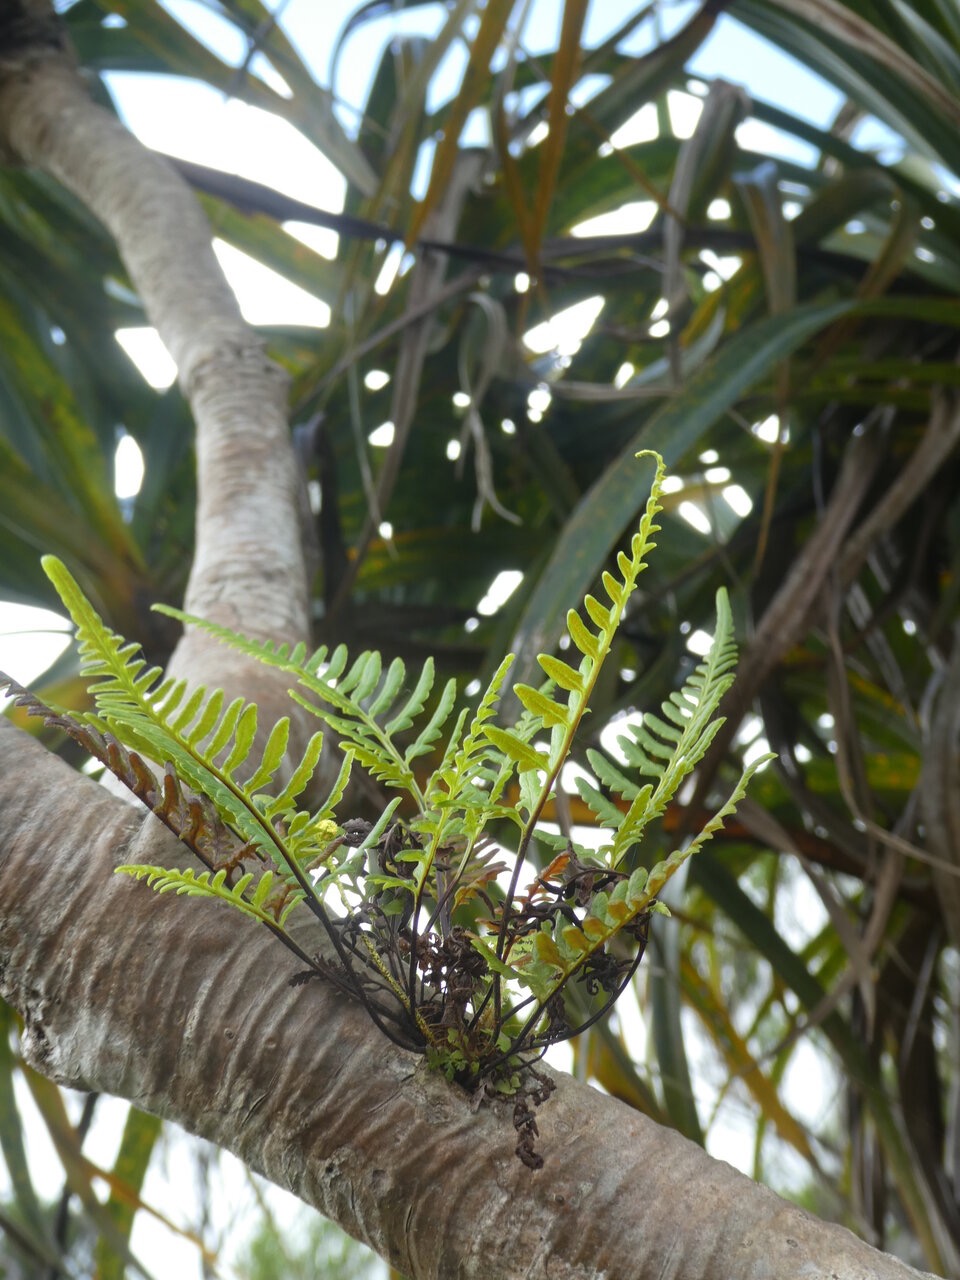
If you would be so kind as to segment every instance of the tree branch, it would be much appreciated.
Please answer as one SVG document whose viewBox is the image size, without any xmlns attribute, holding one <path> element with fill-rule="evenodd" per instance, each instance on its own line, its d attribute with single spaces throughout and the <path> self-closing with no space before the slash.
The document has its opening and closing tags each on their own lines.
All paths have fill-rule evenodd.
<svg viewBox="0 0 960 1280">
<path fill-rule="evenodd" d="M 411 1278 L 609 1280 L 730 1275 L 745 1280 L 802 1275 L 818 1280 L 916 1280 L 917 1272 L 785 1202 L 632 1109 L 565 1076 L 537 1116 L 546 1168 L 535 1174 L 516 1159 L 511 1104 L 481 1105 L 378 1035 L 358 1007 L 319 982 L 291 989 L 288 956 L 264 933 L 240 927 L 218 906 L 158 897 L 109 871 L 118 860 L 171 861 L 179 847 L 151 816 L 141 817 L 0 721 L 0 799 L 5 837 L 0 864 L 0 994 L 23 1012 L 26 1054 L 39 1069 L 63 1084 L 114 1093 L 205 1136 L 331 1217 Z"/>
<path fill-rule="evenodd" d="M 49 26 L 44 40 L 34 25 L 32 45 L 7 51 L 0 60 L 0 150 L 20 163 L 43 169 L 75 194 L 109 229 L 147 312 L 178 366 L 180 384 L 196 420 L 199 497 L 196 552 L 187 590 L 186 608 L 239 630 L 300 640 L 308 634 L 308 600 L 295 501 L 297 479 L 286 416 L 287 377 L 267 356 L 263 340 L 246 324 L 213 253 L 210 229 L 189 186 L 166 161 L 144 147 L 107 112 L 94 104 L 68 56 L 55 42 L 56 27 Z"/>
</svg>

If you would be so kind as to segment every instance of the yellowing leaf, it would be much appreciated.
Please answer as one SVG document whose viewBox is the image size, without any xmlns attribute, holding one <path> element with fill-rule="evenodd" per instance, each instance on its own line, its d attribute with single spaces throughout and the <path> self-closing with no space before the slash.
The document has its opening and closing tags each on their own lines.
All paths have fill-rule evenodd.
<svg viewBox="0 0 960 1280">
<path fill-rule="evenodd" d="M 534 940 L 534 950 L 538 959 L 559 969 L 564 968 L 564 961 L 559 950 L 551 936 L 545 932 L 538 932 Z"/>
<path fill-rule="evenodd" d="M 582 928 L 590 942 L 597 942 L 603 939 L 607 935 L 608 930 L 601 920 L 594 916 L 586 916 L 582 922 Z"/>
<path fill-rule="evenodd" d="M 581 952 L 590 950 L 590 942 L 584 932 L 577 925 L 567 925 L 561 931 L 561 935 L 565 944 L 573 951 L 579 951 Z"/>
</svg>

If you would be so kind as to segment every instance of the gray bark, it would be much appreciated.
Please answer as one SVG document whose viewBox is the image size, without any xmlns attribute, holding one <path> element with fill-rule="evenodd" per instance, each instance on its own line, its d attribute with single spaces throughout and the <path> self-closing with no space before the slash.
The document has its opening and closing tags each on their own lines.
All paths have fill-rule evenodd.
<svg viewBox="0 0 960 1280">
<path fill-rule="evenodd" d="M 12 57 L 0 47 L 0 154 L 21 164 L 39 166 L 75 194 L 110 230 L 146 310 L 178 366 L 179 382 L 195 419 L 198 478 L 197 541 L 184 608 L 239 630 L 297 640 L 308 634 L 307 591 L 296 506 L 297 478 L 286 417 L 287 377 L 267 356 L 263 340 L 246 324 L 212 250 L 210 227 L 189 187 L 163 158 L 147 150 L 111 116 L 92 102 L 68 58 L 48 41 Z M 246 673 L 245 662 L 189 632 L 173 667 L 184 666 L 198 683 L 204 683 L 212 648 L 211 673 L 223 684 L 225 665 Z"/>
<path fill-rule="evenodd" d="M 226 907 L 158 896 L 110 870 L 119 861 L 175 862 L 180 848 L 150 814 L 143 817 L 0 723 L 0 808 L 5 836 L 0 858 L 0 993 L 25 1016 L 25 1054 L 39 1070 L 62 1084 L 116 1094 L 210 1139 L 332 1218 L 414 1280 L 548 1280 L 628 1280 L 735 1277 L 739 1280 L 913 1280 L 919 1273 L 786 1202 L 625 1105 L 565 1075 L 538 1114 L 544 1170 L 533 1173 L 516 1158 L 510 1104 L 481 1106 L 382 1038 L 359 1008 L 320 982 L 292 989 L 287 983 L 297 964 L 266 932 L 237 921 Z"/>
</svg>

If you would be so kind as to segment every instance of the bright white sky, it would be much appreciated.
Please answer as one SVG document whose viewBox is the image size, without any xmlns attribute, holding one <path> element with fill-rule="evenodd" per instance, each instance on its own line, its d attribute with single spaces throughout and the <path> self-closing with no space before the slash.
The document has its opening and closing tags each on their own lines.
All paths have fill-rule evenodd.
<svg viewBox="0 0 960 1280">
<path fill-rule="evenodd" d="M 126 121 L 148 146 L 258 180 L 321 208 L 340 210 L 345 184 L 332 165 L 289 125 L 197 83 L 154 76 L 113 73 L 108 81 Z M 825 126 L 842 102 L 839 94 L 792 60 L 724 15 L 690 66 L 694 75 L 742 82 L 756 97 L 785 105 Z M 328 312 L 323 303 L 227 246 L 217 245 L 218 254 L 250 322 L 325 326 Z M 443 17 L 437 7 L 372 22 L 347 42 L 340 60 L 335 87 L 343 123 L 350 130 L 368 89 L 384 43 L 397 28 L 434 35 Z M 62 620 L 45 612 L 0 605 L 0 667 L 26 683 L 36 678 L 63 647 Z M 327 84 L 335 36 L 358 0 L 289 0 L 282 22 L 320 81 Z M 196 1252 L 139 1214 L 132 1245 L 160 1280 L 198 1275 Z M 165 0 L 167 6 L 222 55 L 239 62 L 246 51 L 231 29 L 199 0 Z M 526 336 L 531 351 L 574 350 L 600 309 L 589 303 Z M 167 1173 L 159 1166 L 151 1172 L 146 1195 L 165 1209 L 184 1202 L 182 1189 L 193 1182 L 181 1143 L 170 1142 Z M 153 331 L 125 331 L 122 344 L 154 385 L 169 385 L 176 372 Z M 740 141 L 759 150 L 778 152 L 805 164 L 815 159 L 810 149 L 756 122 L 744 123 Z M 103 1105 L 88 1144 L 91 1157 L 109 1165 L 115 1153 L 122 1109 Z M 636 0 L 605 0 L 592 6 L 585 33 L 589 45 L 600 40 L 636 8 Z M 551 47 L 559 27 L 560 0 L 534 0 L 528 44 L 535 50 Z M 734 1106 L 722 1128 L 722 1157 L 745 1168 L 752 1161 L 752 1124 L 738 1128 Z M 674 131 L 688 136 L 701 107 L 695 95 L 675 94 L 669 103 Z M 41 1139 L 33 1150 L 41 1190 L 52 1195 L 59 1191 L 58 1164 Z M 436 104 L 455 91 L 464 58 L 455 52 L 444 62 L 432 89 Z M 227 1184 L 218 1194 L 234 1211 L 249 1200 L 241 1170 L 227 1159 Z M 713 454 L 701 460 L 716 472 L 707 482 L 729 487 L 728 506 L 741 516 L 745 497 Z M 645 109 L 614 140 L 619 145 L 656 135 L 652 109 Z M 118 491 L 128 494 L 138 489 L 136 449 L 118 457 Z M 509 575 L 480 602 L 478 613 L 493 613 L 516 585 L 517 574 Z M 615 224 L 621 229 L 647 226 L 652 214 L 641 201 L 623 210 Z M 304 227 L 301 236 L 324 254 L 335 253 L 336 236 Z M 697 6 L 681 3 L 664 10 L 663 23 L 667 35 Z M 887 147 L 896 139 L 867 121 L 856 140 Z M 638 54 L 650 46 L 653 32 L 649 22 L 627 47 Z M 290 1218 L 296 1203 L 277 1192 L 270 1197 L 281 1218 Z M 530 412 L 542 414 L 550 400 L 547 389 L 532 394 Z M 705 518 L 696 502 L 680 511 L 696 528 Z M 469 123 L 475 141 L 483 141 L 484 124 L 478 116 Z M 762 439 L 776 438 L 776 423 L 757 426 Z M 689 642 L 699 652 L 710 639 L 697 632 Z M 618 386 L 633 373 L 626 365 L 618 376 Z"/>
</svg>

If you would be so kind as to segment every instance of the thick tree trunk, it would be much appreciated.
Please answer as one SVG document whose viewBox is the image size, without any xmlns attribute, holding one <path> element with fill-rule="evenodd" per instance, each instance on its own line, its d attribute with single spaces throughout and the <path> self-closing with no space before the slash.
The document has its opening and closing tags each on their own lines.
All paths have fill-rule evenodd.
<svg viewBox="0 0 960 1280">
<path fill-rule="evenodd" d="M 919 1273 L 798 1209 L 628 1107 L 564 1075 L 538 1114 L 544 1169 L 534 1173 L 517 1159 L 510 1104 L 473 1106 L 471 1099 L 382 1038 L 359 1008 L 319 982 L 292 989 L 288 982 L 296 963 L 265 931 L 237 924 L 228 908 L 157 896 L 110 870 L 119 861 L 175 862 L 179 846 L 151 816 L 143 818 L 0 723 L 0 804 L 5 832 L 0 864 L 0 993 L 25 1016 L 25 1053 L 38 1069 L 63 1084 L 116 1094 L 212 1140 L 334 1219 L 409 1276 L 487 1280 L 641 1280 L 666 1277 L 753 1280 L 905 1280 Z"/>
<path fill-rule="evenodd" d="M 143 147 L 118 121 L 93 103 L 67 55 L 56 46 L 56 25 L 42 26 L 43 6 L 31 0 L 28 33 L 35 42 L 18 48 L 13 25 L 0 4 L 0 158 L 42 168 L 75 194 L 110 230 L 146 310 L 173 357 L 196 424 L 198 495 L 195 553 L 184 608 L 249 634 L 299 641 L 309 635 L 308 598 L 297 513 L 295 462 L 288 435 L 286 374 L 267 357 L 264 341 L 246 324 L 212 250 L 210 228 L 190 188 L 164 159 Z M 263 696 L 270 681 L 263 670 L 198 633 L 188 632 L 173 659 L 172 669 L 199 684 L 255 683 L 249 697 Z"/>
</svg>

